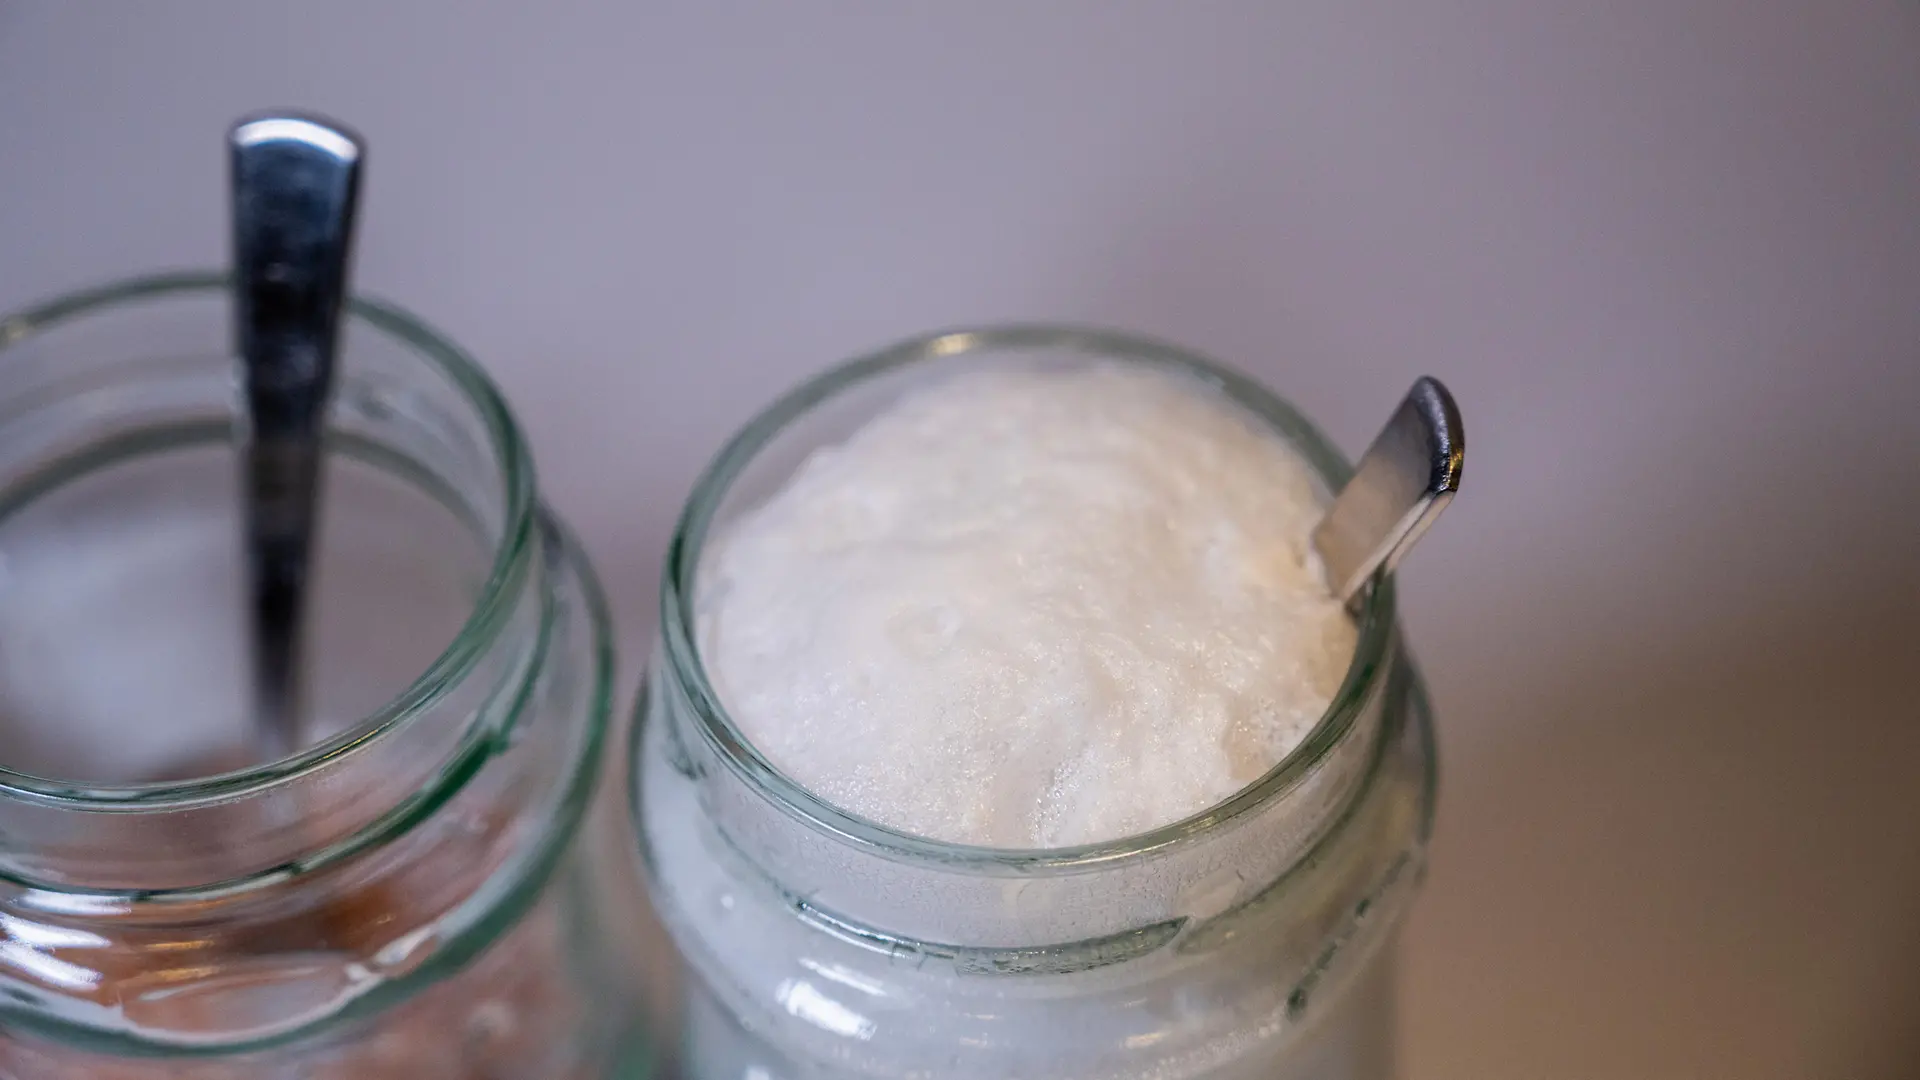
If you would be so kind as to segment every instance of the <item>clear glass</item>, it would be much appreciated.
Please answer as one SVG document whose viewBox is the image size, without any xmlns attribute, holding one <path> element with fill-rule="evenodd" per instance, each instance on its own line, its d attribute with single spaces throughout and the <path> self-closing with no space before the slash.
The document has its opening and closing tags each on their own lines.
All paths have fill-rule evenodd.
<svg viewBox="0 0 1920 1080">
<path fill-rule="evenodd" d="M 0 1077 L 10 1080 L 207 1078 L 533 1080 L 646 1075 L 650 1049 L 637 1022 L 629 928 L 644 917 L 621 845 L 592 844 L 618 800 L 593 815 L 614 667 L 605 601 L 577 545 L 539 503 L 526 448 L 493 385 L 459 350 L 403 313 L 364 301 L 350 309 L 326 431 L 325 497 L 308 637 L 309 743 L 282 761 L 252 760 L 229 291 L 215 275 L 174 275 L 122 283 L 0 320 Z"/>
<path fill-rule="evenodd" d="M 769 495 L 814 449 L 839 440 L 910 386 L 977 364 L 1076 365 L 1094 360 L 1161 366 L 1212 382 L 1273 426 L 1335 490 L 1349 474 L 1347 461 L 1292 408 L 1247 379 L 1172 347 L 1104 332 L 1051 327 L 1005 327 L 927 336 L 851 363 L 791 393 L 755 420 L 723 450 L 691 496 L 670 551 L 663 589 L 661 639 L 636 711 L 633 805 L 655 906 L 690 968 L 678 1068 L 690 1080 L 809 1080 L 830 1077 L 1346 1080 L 1392 1074 L 1392 938 L 1424 869 L 1436 785 L 1430 720 L 1421 683 L 1399 637 L 1390 582 L 1363 598 L 1355 659 L 1339 693 L 1305 744 L 1264 777 L 1216 807 L 1144 835 L 1070 849 L 1000 850 L 930 842 L 842 812 L 789 781 L 748 743 L 717 701 L 695 644 L 691 597 L 708 533 Z"/>
</svg>

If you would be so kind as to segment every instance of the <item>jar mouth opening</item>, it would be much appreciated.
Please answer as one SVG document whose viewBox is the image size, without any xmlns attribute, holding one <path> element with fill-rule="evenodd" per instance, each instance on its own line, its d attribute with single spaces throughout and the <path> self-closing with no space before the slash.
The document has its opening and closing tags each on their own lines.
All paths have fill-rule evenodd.
<svg viewBox="0 0 1920 1080">
<path fill-rule="evenodd" d="M 447 378 L 481 420 L 500 471 L 504 508 L 488 571 L 469 612 L 447 647 L 395 697 L 329 737 L 283 758 L 187 780 L 125 783 L 88 783 L 48 778 L 0 766 L 0 797 L 91 812 L 149 812 L 175 810 L 247 797 L 307 775 L 404 726 L 459 682 L 480 661 L 497 632 L 512 617 L 517 586 L 528 570 L 535 545 L 536 509 L 534 473 L 523 439 L 495 384 L 466 352 L 415 316 L 381 300 L 356 295 L 347 301 L 345 317 L 396 341 Z M 128 278 L 73 293 L 0 318 L 0 362 L 8 349 L 44 332 L 124 304 L 228 291 L 231 278 L 223 272 L 181 271 Z"/>
<path fill-rule="evenodd" d="M 1141 833 L 1093 843 L 1051 848 L 1001 848 L 943 841 L 895 829 L 836 806 L 788 777 L 751 743 L 720 701 L 696 644 L 694 597 L 707 534 L 734 481 L 781 431 L 815 407 L 875 379 L 919 364 L 977 353 L 1012 353 L 1049 349 L 1155 367 L 1198 378 L 1219 388 L 1287 441 L 1332 493 L 1344 486 L 1353 471 L 1347 457 L 1292 405 L 1251 379 L 1214 360 L 1156 340 L 1101 328 L 1048 324 L 1005 324 L 941 331 L 907 339 L 842 364 L 799 385 L 759 413 L 725 445 L 701 475 L 678 520 L 668 551 L 661 593 L 663 652 L 698 721 L 703 736 L 732 770 L 753 789 L 802 823 L 896 859 L 1023 873 L 1069 872 L 1119 860 L 1139 858 L 1234 822 L 1295 788 L 1346 738 L 1387 669 L 1396 614 L 1392 578 L 1377 579 L 1356 607 L 1357 641 L 1341 685 L 1304 740 L 1263 775 L 1221 801 L 1183 818 Z"/>
</svg>

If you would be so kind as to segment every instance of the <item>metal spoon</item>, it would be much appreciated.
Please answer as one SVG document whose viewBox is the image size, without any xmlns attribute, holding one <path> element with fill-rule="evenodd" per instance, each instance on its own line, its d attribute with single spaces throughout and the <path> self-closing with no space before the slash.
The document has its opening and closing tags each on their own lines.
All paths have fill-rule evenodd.
<svg viewBox="0 0 1920 1080">
<path fill-rule="evenodd" d="M 1402 556 L 1416 543 L 1458 491 L 1464 456 L 1463 426 L 1456 403 L 1440 381 L 1423 375 L 1416 383 L 1359 462 L 1351 479 L 1341 491 L 1311 536 L 1333 590 L 1344 603 L 1352 604 L 1368 581 L 1392 572 Z"/>
<path fill-rule="evenodd" d="M 322 424 L 332 380 L 339 318 L 345 296 L 363 142 L 341 126 L 308 116 L 279 113 L 242 119 L 229 135 L 234 256 L 235 333 L 246 409 L 240 431 L 245 537 L 251 611 L 253 691 L 258 752 L 268 760 L 288 755 L 302 743 L 302 628 L 320 479 Z"/>
</svg>

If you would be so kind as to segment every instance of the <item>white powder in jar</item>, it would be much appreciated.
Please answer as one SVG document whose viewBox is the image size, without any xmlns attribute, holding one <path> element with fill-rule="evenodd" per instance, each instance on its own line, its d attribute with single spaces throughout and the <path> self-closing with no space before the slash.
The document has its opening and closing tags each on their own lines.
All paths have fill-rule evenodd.
<svg viewBox="0 0 1920 1080">
<path fill-rule="evenodd" d="M 1326 708 L 1349 666 L 1357 630 L 1327 586 L 1308 539 L 1326 500 L 1310 469 L 1275 432 L 1216 388 L 1189 377 L 1110 362 L 1064 371 L 980 369 L 910 393 L 837 446 L 816 451 L 778 493 L 718 531 L 702 562 L 696 594 L 697 633 L 705 667 L 725 707 L 755 747 L 792 779 L 838 807 L 888 826 L 942 841 L 1012 848 L 1060 847 L 1133 835 L 1202 811 L 1262 776 L 1302 741 Z"/>
</svg>

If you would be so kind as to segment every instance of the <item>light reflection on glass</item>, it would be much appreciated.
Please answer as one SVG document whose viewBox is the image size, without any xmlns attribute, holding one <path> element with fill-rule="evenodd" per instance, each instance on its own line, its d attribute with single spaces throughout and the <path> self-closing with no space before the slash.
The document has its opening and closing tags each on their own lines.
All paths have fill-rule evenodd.
<svg viewBox="0 0 1920 1080">
<path fill-rule="evenodd" d="M 776 992 L 776 998 L 790 1015 L 830 1032 L 844 1036 L 865 1040 L 870 1039 L 878 1027 L 874 1022 L 821 992 L 808 981 L 788 979 L 782 982 Z"/>
<path fill-rule="evenodd" d="M 0 931 L 5 937 L 30 947 L 43 949 L 64 948 L 98 948 L 107 946 L 109 942 L 103 937 L 88 931 L 63 926 L 39 924 L 0 912 Z"/>
<path fill-rule="evenodd" d="M 1124 1040 L 1126 1047 L 1132 1049 L 1148 1047 L 1163 1040 L 1168 1033 L 1164 1030 L 1137 1034 L 1129 1036 Z"/>
<path fill-rule="evenodd" d="M 70 990 L 90 990 L 102 982 L 100 973 L 37 951 L 31 947 L 16 941 L 0 941 L 0 963 L 29 974 L 45 982 Z"/>
<path fill-rule="evenodd" d="M 946 356 L 955 355 L 969 351 L 975 347 L 975 335 L 970 333 L 953 333 L 939 337 L 930 343 L 929 352 L 934 356 Z"/>
<path fill-rule="evenodd" d="M 817 961 L 810 958 L 801 958 L 799 962 L 805 967 L 826 979 L 876 997 L 887 997 L 886 987 L 877 981 L 838 965 Z"/>
</svg>

